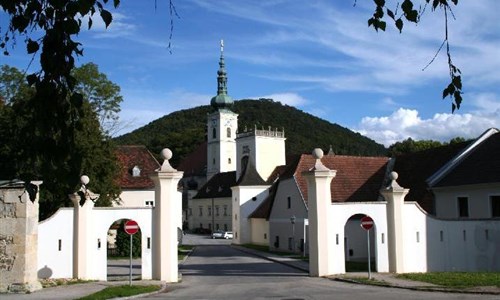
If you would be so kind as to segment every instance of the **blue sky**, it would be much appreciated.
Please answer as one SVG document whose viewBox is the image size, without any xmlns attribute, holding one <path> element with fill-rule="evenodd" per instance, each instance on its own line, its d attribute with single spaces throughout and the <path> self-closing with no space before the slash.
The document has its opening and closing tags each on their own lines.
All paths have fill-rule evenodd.
<svg viewBox="0 0 500 300">
<path fill-rule="evenodd" d="M 93 62 L 114 82 L 120 85 L 123 97 L 121 120 L 124 128 L 120 133 L 128 132 L 176 110 L 208 104 L 217 89 L 216 74 L 220 52 L 219 40 L 224 39 L 229 94 L 235 99 L 269 97 L 365 135 L 387 146 L 408 137 L 446 141 L 457 136 L 469 138 L 476 137 L 490 127 L 500 127 L 500 22 L 498 16 L 500 2 L 496 0 L 462 1 L 453 10 L 456 20 L 449 20 L 449 39 L 454 62 L 463 72 L 464 100 L 461 110 L 452 115 L 450 99 L 441 100 L 442 89 L 449 83 L 446 55 L 443 50 L 426 70 L 422 70 L 434 56 L 445 36 L 442 11 L 432 12 L 429 7 L 418 26 L 406 22 L 402 35 L 390 24 L 386 32 L 376 32 L 367 26 L 367 19 L 373 14 L 374 2 L 361 0 L 353 7 L 354 1 L 313 0 L 309 1 L 279 0 L 260 1 L 256 0 L 173 0 L 180 18 L 175 18 L 171 54 L 168 47 L 170 31 L 170 20 L 168 0 L 157 0 L 156 11 L 154 1 L 123 1 L 118 10 L 110 9 L 115 19 L 108 30 L 95 17 L 92 31 L 83 30 L 77 39 L 84 45 L 84 57 L 79 58 L 78 64 Z M 21 42 L 9 57 L 1 56 L 0 64 L 8 64 L 25 70 L 30 60 Z M 392 8 L 396 1 L 387 1 Z"/>
</svg>

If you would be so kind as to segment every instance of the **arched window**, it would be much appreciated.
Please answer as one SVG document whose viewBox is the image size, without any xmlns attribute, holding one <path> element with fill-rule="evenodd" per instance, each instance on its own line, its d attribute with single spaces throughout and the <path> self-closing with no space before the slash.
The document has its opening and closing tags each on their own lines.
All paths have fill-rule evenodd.
<svg viewBox="0 0 500 300">
<path fill-rule="evenodd" d="M 227 129 L 227 137 L 230 138 L 231 138 L 231 129 L 229 126 Z"/>
<path fill-rule="evenodd" d="M 231 164 L 232 160 L 231 162 L 231 158 L 228 158 L 228 164 Z"/>
<path fill-rule="evenodd" d="M 216 132 L 216 128 L 214 127 L 212 131 L 213 140 L 214 138 L 215 140 L 217 135 Z"/>
</svg>

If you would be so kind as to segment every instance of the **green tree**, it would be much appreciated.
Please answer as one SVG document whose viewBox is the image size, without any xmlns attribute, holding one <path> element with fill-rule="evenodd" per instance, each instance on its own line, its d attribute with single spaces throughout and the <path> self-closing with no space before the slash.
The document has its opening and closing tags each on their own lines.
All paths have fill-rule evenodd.
<svg viewBox="0 0 500 300">
<path fill-rule="evenodd" d="M 397 142 L 389 147 L 389 156 L 396 156 L 402 154 L 416 152 L 425 150 L 437 147 L 443 146 L 443 143 L 438 141 L 428 140 L 420 140 L 416 141 L 411 138 L 409 138 L 401 142 Z"/>
<path fill-rule="evenodd" d="M 117 231 L 116 240 L 116 244 L 118 256 L 125 257 L 130 257 L 130 235 L 124 231 L 124 225 L 126 220 L 121 220 L 120 226 Z M 141 257 L 142 253 L 141 246 L 141 232 L 140 230 L 135 234 L 133 235 L 132 240 L 132 256 L 136 258 L 137 257 Z"/>
<path fill-rule="evenodd" d="M 71 206 L 68 194 L 74 192 L 79 184 L 80 175 L 86 174 L 91 178 L 90 189 L 101 195 L 96 205 L 101 206 L 108 206 L 119 196 L 120 190 L 115 179 L 118 169 L 113 142 L 103 134 L 96 114 L 87 100 L 82 101 L 81 113 L 75 120 L 74 129 L 74 144 L 68 153 L 61 145 L 64 141 L 58 131 L 49 136 L 43 136 L 45 129 L 37 127 L 38 123 L 32 123 L 33 115 L 37 112 L 38 106 L 33 106 L 30 95 L 37 93 L 23 79 L 21 72 L 13 68 L 2 66 L 0 77 L 0 95 L 5 101 L 5 105 L 0 106 L 0 178 L 19 178 L 23 180 L 40 179 L 44 180 L 40 202 L 40 218 L 43 219 L 49 216 L 62 206 Z M 17 82 L 18 88 L 16 89 L 12 82 Z"/>
<path fill-rule="evenodd" d="M 72 73 L 77 82 L 75 88 L 77 92 L 82 94 L 85 100 L 86 100 L 91 104 L 92 108 L 97 114 L 103 131 L 110 136 L 117 127 L 120 109 L 120 105 L 124 98 L 120 94 L 120 87 L 116 84 L 109 80 L 105 74 L 100 72 L 97 65 L 93 63 L 88 63 L 74 69 Z"/>
</svg>

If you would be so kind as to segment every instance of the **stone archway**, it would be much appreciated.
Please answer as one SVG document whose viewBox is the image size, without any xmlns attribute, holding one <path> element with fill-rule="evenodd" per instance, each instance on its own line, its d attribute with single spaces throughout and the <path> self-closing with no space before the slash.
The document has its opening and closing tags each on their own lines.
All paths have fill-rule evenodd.
<svg viewBox="0 0 500 300">
<path fill-rule="evenodd" d="M 106 273 L 107 281 L 128 280 L 130 275 L 130 236 L 124 232 L 124 224 L 129 219 L 120 219 L 113 222 L 109 228 L 107 233 L 106 250 Z M 132 280 L 138 280 L 142 279 L 142 232 L 140 228 L 137 233 L 132 236 L 133 241 L 132 252 Z"/>
<path fill-rule="evenodd" d="M 345 272 L 361 272 L 368 271 L 368 250 L 367 231 L 361 227 L 361 218 L 367 215 L 358 213 L 350 216 L 344 224 L 344 242 L 345 264 Z M 376 231 L 376 223 L 370 231 L 370 257 L 371 271 L 376 271 L 377 254 Z"/>
</svg>

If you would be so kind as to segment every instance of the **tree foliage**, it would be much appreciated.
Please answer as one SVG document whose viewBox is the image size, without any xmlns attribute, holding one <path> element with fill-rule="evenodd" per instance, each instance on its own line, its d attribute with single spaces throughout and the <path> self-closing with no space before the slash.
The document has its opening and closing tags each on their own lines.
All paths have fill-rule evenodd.
<svg viewBox="0 0 500 300">
<path fill-rule="evenodd" d="M 363 155 L 386 155 L 386 150 L 383 145 L 378 144 L 372 140 L 348 129 L 321 119 L 290 106 L 275 102 L 270 99 L 262 99 L 258 100 L 236 100 L 232 110 L 239 114 L 238 121 L 239 132 L 256 128 L 260 129 L 285 130 L 287 154 L 309 153 L 315 148 L 320 147 L 328 151 L 330 144 L 336 154 Z M 206 123 L 207 114 L 213 110 L 207 105 L 175 112 L 154 121 L 143 127 L 115 139 L 118 144 L 145 144 L 152 153 L 160 153 L 163 148 L 170 147 L 174 153 L 172 161 L 177 162 L 192 151 L 206 139 Z"/>
<path fill-rule="evenodd" d="M 438 141 L 430 140 L 413 140 L 411 137 L 403 141 L 392 144 L 389 148 L 389 155 L 394 157 L 403 154 L 417 152 L 433 148 L 439 147 L 450 144 L 457 144 L 467 142 L 467 140 L 461 137 L 455 137 L 449 141 L 449 143 L 444 142 L 444 143 Z"/>
<path fill-rule="evenodd" d="M 93 110 L 97 113 L 99 120 L 104 132 L 109 135 L 112 135 L 112 131 L 116 129 L 117 123 L 119 118 L 118 114 L 120 111 L 120 105 L 124 98 L 120 94 L 120 87 L 116 84 L 109 80 L 105 74 L 100 72 L 97 65 L 93 63 L 87 63 L 73 70 L 72 73 L 76 81 L 75 91 L 83 95 L 83 98 L 90 103 Z"/>
<path fill-rule="evenodd" d="M 64 142 L 59 134 L 40 137 L 44 132 L 43 128 L 39 128 L 32 123 L 33 117 L 37 112 L 38 107 L 32 105 L 31 96 L 36 94 L 36 90 L 28 85 L 20 71 L 12 67 L 2 66 L 0 74 L 0 97 L 4 99 L 5 105 L 0 106 L 0 178 L 19 178 L 24 180 L 39 179 L 44 180 L 40 202 L 40 215 L 41 219 L 48 217 L 60 207 L 71 205 L 67 194 L 74 192 L 79 184 L 80 175 L 86 174 L 91 178 L 90 189 L 101 195 L 96 205 L 101 206 L 109 206 L 113 200 L 117 199 L 120 191 L 115 180 L 115 176 L 118 168 L 113 142 L 103 134 L 96 114 L 87 100 L 82 101 L 81 113 L 74 124 L 74 144 L 70 152 L 60 151 L 59 144 Z"/>
<path fill-rule="evenodd" d="M 28 124 L 24 126 L 19 137 L 30 142 L 29 160 L 35 160 L 37 165 L 44 164 L 44 168 L 61 170 L 69 167 L 67 163 L 70 159 L 76 159 L 73 154 L 78 152 L 77 135 L 82 133 L 81 120 L 89 115 L 89 109 L 85 107 L 82 94 L 74 91 L 77 82 L 72 73 L 75 63 L 75 57 L 83 55 L 83 49 L 81 44 L 75 40 L 85 20 L 87 27 L 91 29 L 94 16 L 98 14 L 107 27 L 112 21 L 112 15 L 105 7 L 109 0 L 56 0 L 52 1 L 40 0 L 0 0 L 0 7 L 9 17 L 7 30 L 1 32 L 0 48 L 4 50 L 4 55 L 9 55 L 10 47 L 16 45 L 18 37 L 24 38 L 27 54 L 33 55 L 33 59 L 39 58 L 41 70 L 26 76 L 27 84 L 34 88 L 35 95 L 18 103 L 21 109 L 25 109 L 25 115 L 21 116 Z M 31 180 L 37 172 L 33 171 L 23 173 L 23 180 Z M 120 0 L 113 0 L 113 7 L 118 7 Z M 45 162 L 39 161 L 42 156 Z"/>
<path fill-rule="evenodd" d="M 435 55 L 424 69 L 434 61 L 440 51 L 446 46 L 447 61 L 449 69 L 450 81 L 448 85 L 444 89 L 442 95 L 443 99 L 449 96 L 452 100 L 452 112 L 460 108 L 462 101 L 462 88 L 461 71 L 453 62 L 450 50 L 448 30 L 448 19 L 450 15 L 454 18 L 451 4 L 458 5 L 458 0 L 425 0 L 421 0 L 418 9 L 416 6 L 417 0 L 403 0 L 402 2 L 396 1 L 395 8 L 389 8 L 385 0 L 374 0 L 375 6 L 375 10 L 372 17 L 368 21 L 368 26 L 373 27 L 376 31 L 380 30 L 385 31 L 387 24 L 385 20 L 387 15 L 394 23 L 394 25 L 401 33 L 404 26 L 404 22 L 418 23 L 426 11 L 427 6 L 431 5 L 432 11 L 441 10 L 445 21 L 444 38 L 442 43 Z"/>
</svg>

